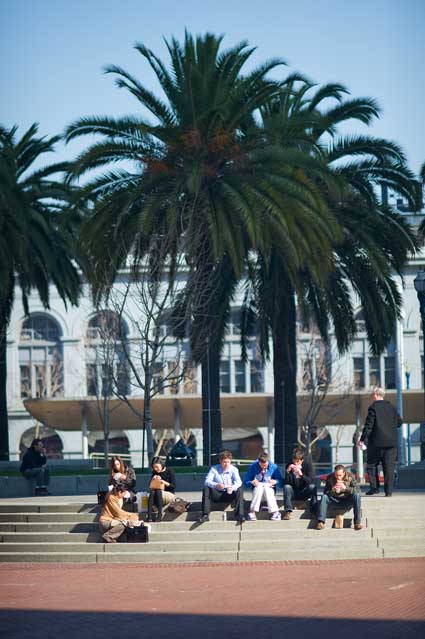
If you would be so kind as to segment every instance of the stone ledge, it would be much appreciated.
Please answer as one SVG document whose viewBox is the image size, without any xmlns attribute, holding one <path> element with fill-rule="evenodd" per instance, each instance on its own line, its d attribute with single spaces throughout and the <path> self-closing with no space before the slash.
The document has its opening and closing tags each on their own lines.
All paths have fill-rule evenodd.
<svg viewBox="0 0 425 639">
<path fill-rule="evenodd" d="M 401 466 L 398 471 L 398 488 L 425 488 L 425 460 L 422 461 L 412 464 L 408 466 Z"/>
</svg>

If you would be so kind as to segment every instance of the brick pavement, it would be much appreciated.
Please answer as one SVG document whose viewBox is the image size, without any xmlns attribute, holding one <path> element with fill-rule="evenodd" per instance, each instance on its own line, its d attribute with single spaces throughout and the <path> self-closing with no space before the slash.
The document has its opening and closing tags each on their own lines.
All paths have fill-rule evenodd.
<svg viewBox="0 0 425 639">
<path fill-rule="evenodd" d="M 265 562 L 238 564 L 133 565 L 23 564 L 0 564 L 0 628 L 8 639 L 37 639 L 63 636 L 72 639 L 104 639 L 105 635 L 119 635 L 124 638 L 151 635 L 158 639 L 167 637 L 193 639 L 255 637 L 271 639 L 293 633 L 302 634 L 302 639 L 322 639 L 338 632 L 345 639 L 359 638 L 411 639 L 425 636 L 425 558 L 410 559 L 283 562 Z"/>
</svg>

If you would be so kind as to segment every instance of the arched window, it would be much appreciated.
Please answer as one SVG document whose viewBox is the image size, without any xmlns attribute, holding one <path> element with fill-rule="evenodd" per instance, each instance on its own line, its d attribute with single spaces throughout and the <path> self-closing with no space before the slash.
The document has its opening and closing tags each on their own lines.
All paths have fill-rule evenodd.
<svg viewBox="0 0 425 639">
<path fill-rule="evenodd" d="M 102 310 L 91 318 L 88 323 L 87 334 L 87 340 L 90 341 L 106 341 L 104 340 L 120 342 L 128 338 L 128 329 L 126 324 L 115 312 L 108 310 Z"/>
<path fill-rule="evenodd" d="M 162 338 L 175 338 L 174 331 L 174 326 L 172 317 L 170 312 L 163 312 L 157 321 L 159 326 L 160 336 Z"/>
<path fill-rule="evenodd" d="M 19 354 L 21 398 L 59 396 L 63 395 L 63 352 L 61 340 L 61 331 L 59 325 L 49 316 L 45 314 L 33 314 L 23 322 L 20 337 Z"/>
<path fill-rule="evenodd" d="M 227 338 L 239 339 L 243 329 L 242 324 L 242 309 L 239 307 L 235 307 L 231 309 L 225 332 Z M 260 330 L 259 321 L 253 313 L 248 313 L 244 320 L 245 326 L 245 337 L 251 340 L 258 338 Z"/>
<path fill-rule="evenodd" d="M 360 311 L 356 314 L 355 319 L 357 333 L 362 333 L 366 332 L 365 319 L 365 317 L 363 311 Z"/>
<path fill-rule="evenodd" d="M 26 430 L 21 436 L 19 448 L 21 459 L 30 446 L 34 438 L 38 438 L 42 439 L 43 445 L 46 451 L 46 457 L 50 459 L 63 459 L 63 444 L 61 439 L 55 430 L 42 424 L 37 424 L 37 425 Z"/>
<path fill-rule="evenodd" d="M 127 347 L 128 331 L 126 323 L 115 312 L 108 310 L 102 310 L 89 320 L 86 335 L 86 367 L 87 395 L 99 397 L 109 397 L 115 394 L 127 396 L 130 392 L 130 385 L 129 368 L 125 353 Z"/>
<path fill-rule="evenodd" d="M 228 336 L 239 336 L 241 333 L 241 308 L 233 308 L 230 313 L 230 317 L 227 325 L 226 334 Z"/>
</svg>

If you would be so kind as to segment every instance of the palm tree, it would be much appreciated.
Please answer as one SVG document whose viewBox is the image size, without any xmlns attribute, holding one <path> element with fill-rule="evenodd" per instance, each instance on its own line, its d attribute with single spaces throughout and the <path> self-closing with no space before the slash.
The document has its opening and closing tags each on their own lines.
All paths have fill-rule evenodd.
<svg viewBox="0 0 425 639">
<path fill-rule="evenodd" d="M 121 166 L 87 182 L 85 190 L 94 201 L 93 213 L 83 231 L 84 243 L 93 267 L 93 281 L 103 283 L 94 289 L 99 297 L 112 286 L 118 271 L 130 254 L 137 261 L 146 255 L 152 236 L 175 237 L 174 251 L 183 250 L 187 256 L 189 275 L 188 292 L 201 285 L 204 294 L 192 310 L 193 323 L 192 342 L 194 358 L 201 362 L 204 382 L 208 377 L 209 396 L 203 382 L 204 458 L 221 447 L 221 427 L 219 405 L 219 364 L 223 326 L 229 296 L 242 272 L 248 252 L 255 247 L 266 252 L 272 237 L 280 244 L 288 269 L 295 273 L 307 255 L 324 270 L 329 263 L 330 243 L 335 236 L 336 225 L 313 179 L 327 183 L 330 174 L 319 158 L 294 148 L 264 143 L 264 136 L 255 116 L 261 106 L 278 94 L 279 85 L 266 76 L 283 61 L 271 60 L 245 75 L 241 70 L 254 51 L 243 42 L 227 50 L 221 50 L 222 38 L 209 34 L 195 39 L 187 32 L 182 46 L 174 38 L 167 44 L 171 65 L 170 71 L 154 53 L 141 44 L 135 46 L 154 71 L 165 99 L 161 100 L 120 67 L 110 66 L 106 71 L 115 75 L 118 86 L 129 90 L 154 119 L 94 117 L 80 119 L 66 129 L 67 140 L 93 133 L 103 138 L 76 158 L 72 173 L 74 179 L 94 170 L 123 160 L 132 162 L 132 168 Z M 221 284 L 224 280 L 228 292 L 224 300 L 221 296 Z M 313 220 L 317 222 L 314 233 L 308 232 Z M 211 451 L 207 439 L 208 431 L 211 436 Z"/>
<path fill-rule="evenodd" d="M 16 135 L 18 126 L 14 126 L 9 130 L 0 126 L 0 459 L 8 459 L 8 419 L 6 393 L 6 335 L 15 296 L 15 282 L 20 286 L 25 313 L 29 313 L 29 296 L 32 289 L 36 289 L 43 305 L 49 307 L 49 282 L 53 283 L 64 302 L 77 303 L 80 286 L 80 281 L 70 241 L 71 223 L 66 210 L 73 211 L 69 216 L 74 216 L 75 210 L 69 206 L 71 191 L 51 176 L 67 170 L 67 164 L 54 164 L 41 169 L 31 169 L 44 153 L 52 152 L 59 137 L 46 138 L 37 136 L 38 126 L 34 123 L 19 140 Z"/>
<path fill-rule="evenodd" d="M 375 190 L 378 185 L 388 186 L 408 199 L 414 206 L 416 202 L 416 192 L 413 176 L 406 166 L 403 152 L 394 143 L 365 136 L 336 138 L 338 125 L 351 118 L 369 124 L 380 112 L 374 101 L 369 99 L 343 100 L 347 91 L 342 85 L 326 85 L 313 91 L 314 87 L 304 77 L 289 78 L 280 96 L 263 111 L 265 132 L 287 144 L 287 131 L 298 129 L 298 145 L 311 153 L 319 153 L 336 177 L 338 188 L 323 184 L 319 186 L 342 231 L 342 240 L 333 244 L 334 267 L 323 287 L 306 262 L 300 270 L 297 279 L 291 276 L 279 258 L 277 243 L 269 256 L 259 255 L 253 281 L 256 288 L 256 306 L 261 318 L 263 354 L 268 357 L 268 336 L 272 335 L 273 345 L 275 421 L 275 459 L 280 462 L 288 458 L 298 436 L 296 389 L 296 297 L 304 319 L 316 321 L 324 340 L 328 339 L 331 319 L 341 353 L 347 349 L 355 334 L 354 301 L 350 291 L 350 285 L 358 297 L 365 314 L 367 331 L 372 350 L 377 353 L 382 351 L 392 337 L 394 322 L 400 311 L 401 300 L 392 276 L 392 270 L 400 274 L 408 254 L 416 249 L 416 241 L 409 226 L 402 217 L 379 203 Z M 331 99 L 335 103 L 325 109 L 320 108 L 322 102 Z M 247 306 L 253 298 L 248 295 Z"/>
</svg>

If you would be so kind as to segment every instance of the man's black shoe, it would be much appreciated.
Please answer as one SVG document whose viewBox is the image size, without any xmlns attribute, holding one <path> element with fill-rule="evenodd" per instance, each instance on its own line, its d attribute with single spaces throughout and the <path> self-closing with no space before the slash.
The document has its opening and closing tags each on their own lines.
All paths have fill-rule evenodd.
<svg viewBox="0 0 425 639">
<path fill-rule="evenodd" d="M 380 493 L 379 489 L 369 489 L 365 494 L 366 496 L 370 496 L 375 495 Z"/>
<path fill-rule="evenodd" d="M 209 521 L 209 515 L 205 514 L 203 514 L 198 520 L 199 523 L 203 523 Z"/>
<path fill-rule="evenodd" d="M 243 516 L 237 516 L 235 520 L 241 524 L 246 521 L 246 518 Z"/>
<path fill-rule="evenodd" d="M 390 493 L 385 493 L 385 497 L 392 497 L 392 493 L 388 492 Z"/>
</svg>

